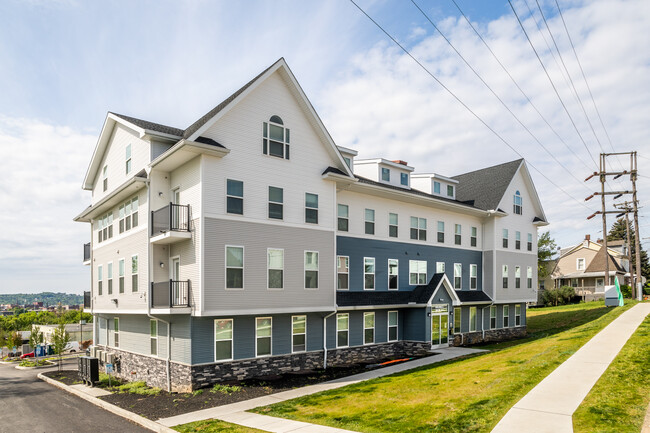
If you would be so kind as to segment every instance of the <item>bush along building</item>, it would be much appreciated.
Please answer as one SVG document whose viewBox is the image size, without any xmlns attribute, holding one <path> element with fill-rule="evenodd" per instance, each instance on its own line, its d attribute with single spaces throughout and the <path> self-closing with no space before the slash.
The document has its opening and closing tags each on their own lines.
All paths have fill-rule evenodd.
<svg viewBox="0 0 650 433">
<path fill-rule="evenodd" d="M 435 348 L 509 338 L 525 334 L 526 303 L 536 299 L 537 226 L 548 224 L 524 159 L 452 177 L 431 173 L 417 174 L 405 161 L 360 160 L 353 149 L 336 146 L 287 65 L 282 58 L 184 130 L 108 112 L 82 187 L 92 192 L 92 204 L 74 219 L 91 224 L 92 241 L 85 246 L 85 263 L 91 266 L 92 290 L 84 297 L 95 318 L 93 351 L 104 362 L 113 362 L 118 375 L 176 391 L 195 389 L 217 382 L 305 369 L 425 353 Z"/>
</svg>

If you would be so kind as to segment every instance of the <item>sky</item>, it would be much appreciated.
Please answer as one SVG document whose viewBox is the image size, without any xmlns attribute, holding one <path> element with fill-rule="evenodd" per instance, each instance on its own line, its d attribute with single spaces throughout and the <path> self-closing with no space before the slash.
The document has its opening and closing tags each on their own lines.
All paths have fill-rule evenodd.
<svg viewBox="0 0 650 433">
<path fill-rule="evenodd" d="M 650 121 L 650 3 L 646 0 L 558 0 L 566 30 L 555 0 L 511 0 L 517 17 L 507 0 L 454 0 L 424 0 L 355 0 L 357 4 L 411 54 L 407 54 L 348 0 L 206 1 L 153 1 L 7 0 L 0 3 L 0 122 L 0 238 L 0 293 L 55 291 L 79 293 L 90 288 L 89 267 L 82 265 L 82 245 L 90 239 L 89 225 L 72 221 L 90 202 L 90 193 L 80 187 L 108 110 L 180 128 L 188 126 L 280 57 L 284 57 L 337 144 L 359 150 L 359 158 L 404 159 L 418 171 L 451 176 L 523 157 L 527 161 L 550 226 L 545 228 L 561 247 L 577 244 L 588 234 L 602 238 L 602 219 L 585 219 L 600 207 L 598 198 L 584 203 L 584 198 L 601 187 L 596 179 L 583 181 L 596 168 L 600 152 L 639 151 L 640 230 L 646 249 L 650 247 L 650 208 L 643 208 L 650 186 Z M 607 190 L 630 190 L 629 178 L 608 181 Z M 620 170 L 629 160 L 608 158 L 608 169 Z"/>
</svg>

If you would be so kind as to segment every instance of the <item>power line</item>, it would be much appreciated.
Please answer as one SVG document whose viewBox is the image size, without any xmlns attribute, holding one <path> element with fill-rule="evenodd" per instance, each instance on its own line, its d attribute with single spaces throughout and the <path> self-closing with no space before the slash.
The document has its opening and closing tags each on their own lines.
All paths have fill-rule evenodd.
<svg viewBox="0 0 650 433">
<path fill-rule="evenodd" d="M 598 165 L 596 162 L 579 130 L 560 95 L 548 72 L 532 42 L 522 23 L 520 18 L 512 4 L 511 0 L 507 0 L 522 30 L 535 54 L 547 77 L 565 112 L 569 118 L 572 124 L 594 164 L 598 169 Z"/>
<path fill-rule="evenodd" d="M 436 25 L 431 19 L 419 6 L 414 0 L 410 0 L 414 5 L 444 39 L 474 74 L 490 91 L 510 114 L 528 133 L 535 141 L 540 146 L 572 177 L 581 185 L 589 190 L 589 188 L 584 184 L 582 180 L 577 178 L 569 169 L 556 158 L 554 154 L 547 149 L 544 145 L 507 105 L 503 100 L 481 76 L 476 70 L 455 47 L 454 45 Z"/>
<path fill-rule="evenodd" d="M 460 7 L 455 0 L 451 0 L 469 25 L 485 46 L 513 83 L 524 97 L 555 135 L 572 154 L 589 170 L 592 170 L 584 161 L 563 139 L 525 92 L 488 44 L 483 37 L 474 26 Z"/>
<path fill-rule="evenodd" d="M 489 130 L 502 142 L 506 145 L 521 158 L 524 158 L 516 149 L 467 105 L 425 66 L 418 60 L 401 44 L 367 13 L 354 0 L 350 0 L 363 14 L 389 38 L 431 77 L 459 103 L 467 110 Z M 565 190 L 556 184 L 530 162 L 528 164 L 550 183 L 569 197 L 581 205 L 588 209 L 590 208 L 579 200 L 574 197 Z"/>
</svg>

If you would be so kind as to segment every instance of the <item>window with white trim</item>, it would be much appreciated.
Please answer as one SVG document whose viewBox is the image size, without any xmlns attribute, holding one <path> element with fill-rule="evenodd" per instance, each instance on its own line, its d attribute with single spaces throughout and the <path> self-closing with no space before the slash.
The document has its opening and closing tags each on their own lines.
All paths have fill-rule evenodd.
<svg viewBox="0 0 650 433">
<path fill-rule="evenodd" d="M 471 231 L 470 244 L 472 247 L 476 247 L 477 245 L 477 227 L 471 227 Z"/>
<path fill-rule="evenodd" d="M 338 290 L 349 290 L 349 256 L 337 256 L 337 280 L 338 282 L 337 286 Z"/>
<path fill-rule="evenodd" d="M 226 197 L 226 201 L 227 213 L 243 215 L 243 204 L 244 190 L 243 181 L 240 181 L 231 179 L 227 179 Z"/>
<path fill-rule="evenodd" d="M 519 191 L 516 191 L 516 192 L 513 197 L 513 210 L 514 214 L 521 215 L 522 215 L 522 199 L 521 195 Z"/>
<path fill-rule="evenodd" d="M 156 356 L 158 355 L 158 320 L 150 320 L 150 354 Z"/>
<path fill-rule="evenodd" d="M 349 313 L 341 313 L 336 315 L 337 327 L 337 338 L 336 347 L 339 348 L 344 347 L 348 347 L 349 343 Z"/>
<path fill-rule="evenodd" d="M 444 243 L 444 222 L 442 221 L 438 221 L 437 224 L 437 242 L 442 243 Z"/>
<path fill-rule="evenodd" d="M 103 186 L 103 192 L 107 191 L 108 182 L 107 173 L 107 166 L 104 166 L 102 172 L 102 176 L 103 182 L 102 180 Z"/>
<path fill-rule="evenodd" d="M 530 267 L 527 267 L 527 288 L 530 289 L 532 288 L 532 267 L 528 266 Z"/>
<path fill-rule="evenodd" d="M 388 311 L 388 341 L 398 341 L 398 311 Z"/>
<path fill-rule="evenodd" d="M 382 167 L 381 170 L 381 177 L 382 181 L 389 182 L 390 182 L 390 170 L 387 168 Z"/>
<path fill-rule="evenodd" d="M 503 248 L 508 248 L 508 229 L 503 229 L 502 240 L 502 244 Z"/>
<path fill-rule="evenodd" d="M 461 308 L 459 307 L 454 307 L 453 313 L 454 315 L 453 319 L 454 321 L 454 326 L 453 330 L 454 334 L 458 334 L 461 333 L 461 318 L 462 320 L 461 312 Z"/>
<path fill-rule="evenodd" d="M 98 219 L 98 243 L 102 242 L 113 237 L 113 213 L 109 212 Z"/>
<path fill-rule="evenodd" d="M 445 262 L 436 262 L 436 273 L 445 273 Z"/>
<path fill-rule="evenodd" d="M 577 260 L 576 269 L 579 270 L 584 270 L 585 268 L 585 259 L 583 258 L 578 258 Z"/>
<path fill-rule="evenodd" d="M 447 196 L 449 197 L 453 197 L 454 195 L 454 187 L 451 185 L 447 185 Z"/>
<path fill-rule="evenodd" d="M 470 289 L 472 290 L 476 290 L 477 288 L 477 265 L 475 264 L 470 264 Z"/>
<path fill-rule="evenodd" d="M 98 265 L 97 271 L 98 285 L 98 295 L 101 296 L 103 287 L 102 288 L 103 282 L 103 269 L 102 265 Z"/>
<path fill-rule="evenodd" d="M 389 213 L 389 237 L 392 237 L 397 238 L 398 236 L 398 214 L 394 213 Z"/>
<path fill-rule="evenodd" d="M 398 259 L 388 259 L 388 290 L 397 290 L 398 288 Z"/>
<path fill-rule="evenodd" d="M 495 305 L 491 305 L 493 306 L 490 306 L 490 329 L 496 329 L 497 325 L 497 308 Z"/>
<path fill-rule="evenodd" d="M 283 220 L 283 188 L 268 186 L 268 215 L 269 219 L 276 219 Z"/>
<path fill-rule="evenodd" d="M 426 218 L 412 217 L 410 219 L 411 226 L 410 231 L 410 239 L 426 241 Z"/>
<path fill-rule="evenodd" d="M 268 289 L 283 289 L 284 249 L 273 249 L 269 248 L 267 251 L 267 261 L 268 283 Z"/>
<path fill-rule="evenodd" d="M 533 241 L 532 234 L 530 233 L 528 233 L 527 244 L 527 249 L 528 251 L 532 251 L 532 247 Z"/>
<path fill-rule="evenodd" d="M 235 246 L 226 246 L 226 289 L 243 289 L 244 252 L 244 248 Z"/>
<path fill-rule="evenodd" d="M 318 195 L 311 193 L 305 193 L 305 222 L 307 223 L 318 224 Z"/>
<path fill-rule="evenodd" d="M 520 266 L 515 266 L 515 288 L 517 288 L 517 289 L 521 287 L 520 282 L 521 284 L 521 270 Z"/>
<path fill-rule="evenodd" d="M 423 285 L 427 283 L 427 261 L 411 260 L 409 262 L 409 285 Z"/>
<path fill-rule="evenodd" d="M 118 290 L 120 294 L 124 293 L 125 279 L 125 261 L 124 259 L 120 259 L 118 263 L 118 286 L 119 290 Z"/>
<path fill-rule="evenodd" d="M 113 264 L 114 263 L 110 262 L 107 265 L 107 291 L 108 295 L 111 295 L 113 291 Z"/>
<path fill-rule="evenodd" d="M 285 159 L 289 160 L 290 152 L 290 130 L 284 127 L 282 119 L 276 115 L 270 117 L 269 122 L 263 122 L 263 154 Z"/>
<path fill-rule="evenodd" d="M 256 357 L 266 356 L 270 356 L 272 353 L 272 317 L 256 317 Z"/>
<path fill-rule="evenodd" d="M 364 214 L 365 222 L 365 234 L 369 234 L 374 235 L 375 233 L 375 211 L 372 209 L 365 209 L 365 216 Z"/>
<path fill-rule="evenodd" d="M 470 312 L 469 331 L 472 332 L 476 332 L 477 328 L 477 307 L 470 307 Z"/>
<path fill-rule="evenodd" d="M 507 265 L 503 265 L 502 268 L 502 279 L 503 283 L 502 287 L 505 289 L 508 288 L 508 278 L 509 280 L 508 271 L 508 267 Z"/>
<path fill-rule="evenodd" d="M 518 231 L 516 231 L 515 234 L 515 249 L 520 250 L 521 248 L 521 233 Z"/>
<path fill-rule="evenodd" d="M 454 289 L 458 290 L 462 288 L 462 264 L 458 263 L 454 263 Z"/>
<path fill-rule="evenodd" d="M 521 324 L 521 305 L 519 304 L 515 304 L 515 326 L 520 326 Z"/>
<path fill-rule="evenodd" d="M 364 290 L 375 290 L 375 258 L 364 257 Z"/>
<path fill-rule="evenodd" d="M 408 181 L 408 174 L 406 173 L 401 173 L 400 176 L 400 181 L 401 185 L 406 186 L 408 186 L 409 182 Z"/>
<path fill-rule="evenodd" d="M 509 327 L 509 305 L 504 305 L 503 308 L 503 328 L 505 328 Z"/>
<path fill-rule="evenodd" d="M 132 166 L 131 154 L 132 146 L 131 144 L 130 144 L 126 146 L 125 155 L 125 170 L 127 175 L 131 172 Z"/>
<path fill-rule="evenodd" d="M 375 321 L 375 312 L 364 312 L 364 344 L 370 344 L 374 343 Z"/>
<path fill-rule="evenodd" d="M 337 219 L 338 226 L 338 230 L 347 232 L 349 229 L 349 209 L 348 205 L 338 204 L 337 207 L 337 211 L 338 221 Z"/>
<path fill-rule="evenodd" d="M 298 316 L 292 316 L 292 353 L 301 352 L 306 351 L 306 325 L 307 327 L 306 315 L 302 315 Z"/>
<path fill-rule="evenodd" d="M 113 320 L 114 330 L 113 328 L 114 334 L 114 346 L 115 348 L 119 348 L 119 318 L 115 317 Z"/>
<path fill-rule="evenodd" d="M 233 359 L 233 319 L 214 319 L 215 331 L 215 361 L 225 361 Z"/>
<path fill-rule="evenodd" d="M 434 181 L 434 193 L 436 194 L 440 194 L 441 192 L 441 186 L 440 182 Z"/>
<path fill-rule="evenodd" d="M 132 273 L 131 277 L 132 287 L 132 292 L 137 292 L 138 290 L 138 255 L 133 255 L 131 259 L 132 265 L 131 273 Z"/>
<path fill-rule="evenodd" d="M 461 237 L 462 230 L 462 226 L 459 224 L 455 224 L 455 236 L 454 241 L 456 245 L 461 245 L 462 241 L 462 235 Z"/>
<path fill-rule="evenodd" d="M 138 225 L 138 198 L 137 196 L 124 203 L 119 207 L 119 233 L 125 232 Z"/>
<path fill-rule="evenodd" d="M 319 289 L 319 253 L 314 251 L 306 251 L 304 260 L 305 282 L 305 289 Z"/>
</svg>

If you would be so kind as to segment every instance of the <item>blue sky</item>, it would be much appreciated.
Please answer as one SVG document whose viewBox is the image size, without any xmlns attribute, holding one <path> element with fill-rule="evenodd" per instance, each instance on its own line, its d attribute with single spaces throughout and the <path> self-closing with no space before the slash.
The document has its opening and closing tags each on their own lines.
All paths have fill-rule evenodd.
<svg viewBox="0 0 650 433">
<path fill-rule="evenodd" d="M 0 170 L 4 181 L 0 193 L 5 209 L 0 215 L 0 292 L 59 290 L 79 292 L 89 287 L 89 269 L 81 265 L 81 245 L 89 239 L 89 227 L 71 221 L 90 201 L 90 195 L 80 189 L 83 177 L 107 110 L 184 128 L 277 59 L 284 56 L 338 145 L 356 148 L 362 157 L 404 158 L 418 170 L 453 175 L 520 157 L 476 120 L 400 50 L 347 0 L 313 1 L 144 1 L 8 0 L 0 3 L 0 59 Z M 569 198 L 533 169 L 533 175 L 555 239 L 563 246 L 578 243 L 586 233 L 598 238 L 601 221 L 584 219 L 597 204 L 578 204 L 597 184 L 578 183 L 594 168 L 587 150 L 597 158 L 601 147 L 612 150 L 596 114 L 553 0 L 539 1 L 577 90 L 599 138 L 595 139 L 568 82 L 546 44 L 551 44 L 550 34 L 538 31 L 537 23 L 544 29 L 535 0 L 512 1 L 586 143 L 576 134 L 506 1 L 456 0 L 536 106 L 567 145 L 561 142 L 523 97 L 462 18 L 451 0 L 416 1 L 509 107 L 565 167 L 546 153 L 460 60 L 411 2 L 390 0 L 358 0 L 365 9 L 533 165 L 577 200 Z M 650 162 L 649 127 L 650 101 L 650 3 L 642 0 L 559 0 L 567 24 L 614 149 L 640 151 L 640 170 Z M 640 179 L 642 205 L 650 183 L 647 177 Z M 650 223 L 643 208 L 641 222 L 642 238 Z M 612 188 L 626 188 L 623 182 L 611 182 Z"/>
</svg>

